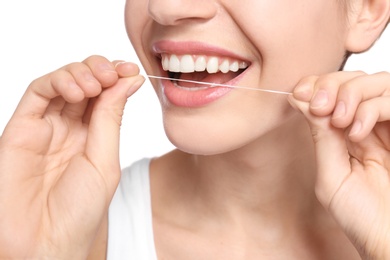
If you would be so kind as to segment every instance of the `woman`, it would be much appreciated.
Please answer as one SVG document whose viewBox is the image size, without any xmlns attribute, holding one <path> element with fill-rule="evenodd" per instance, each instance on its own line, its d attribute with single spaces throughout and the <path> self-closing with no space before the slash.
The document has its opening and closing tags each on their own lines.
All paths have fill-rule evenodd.
<svg viewBox="0 0 390 260">
<path fill-rule="evenodd" d="M 133 63 L 115 61 L 111 62 L 102 57 L 93 56 L 80 63 L 73 63 L 33 81 L 0 140 L 1 256 L 7 258 L 90 258 L 151 259 L 316 259 L 388 259 L 390 238 L 389 133 L 389 102 L 390 76 L 387 72 L 368 76 L 362 72 L 340 72 L 348 55 L 368 50 L 389 22 L 390 0 L 324 1 L 250 1 L 245 3 L 234 1 L 186 1 L 128 0 L 126 6 L 126 26 L 131 41 L 147 73 L 179 79 L 202 80 L 216 85 L 224 83 L 255 88 L 294 92 L 290 96 L 222 87 L 205 88 L 196 84 L 153 79 L 152 83 L 161 102 L 165 130 L 170 140 L 178 149 L 153 160 L 145 159 L 124 170 L 121 181 L 118 159 L 119 126 L 125 102 L 145 81 Z"/>
</svg>

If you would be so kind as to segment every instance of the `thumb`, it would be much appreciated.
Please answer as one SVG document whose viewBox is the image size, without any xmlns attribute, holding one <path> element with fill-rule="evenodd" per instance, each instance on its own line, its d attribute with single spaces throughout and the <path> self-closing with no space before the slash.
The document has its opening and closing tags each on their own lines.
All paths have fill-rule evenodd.
<svg viewBox="0 0 390 260">
<path fill-rule="evenodd" d="M 315 148 L 317 168 L 317 174 L 316 191 L 317 197 L 324 207 L 328 209 L 332 200 L 332 199 L 347 176 L 350 174 L 351 170 L 347 145 L 343 129 L 335 128 L 331 123 L 331 116 L 325 116 L 321 117 L 313 115 L 310 111 L 309 102 L 302 101 L 297 99 L 292 95 L 289 98 L 290 104 L 297 110 L 301 112 L 309 124 Z"/>
<path fill-rule="evenodd" d="M 85 154 L 106 181 L 113 190 L 109 190 L 114 192 L 117 183 L 112 183 L 117 178 L 112 178 L 112 174 L 116 173 L 120 174 L 119 153 L 119 139 L 120 129 L 124 108 L 128 97 L 129 97 L 138 90 L 145 80 L 143 76 L 139 75 L 132 77 L 120 78 L 115 85 L 104 90 L 99 96 L 94 104 L 90 120 Z"/>
</svg>

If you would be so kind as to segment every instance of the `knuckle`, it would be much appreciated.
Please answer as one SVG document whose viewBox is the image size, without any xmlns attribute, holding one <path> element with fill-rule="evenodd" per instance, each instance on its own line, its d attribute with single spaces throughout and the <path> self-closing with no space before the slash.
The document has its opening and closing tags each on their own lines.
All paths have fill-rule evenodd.
<svg viewBox="0 0 390 260">
<path fill-rule="evenodd" d="M 362 76 L 367 75 L 367 73 L 361 70 L 357 70 L 352 72 L 353 73 L 357 76 Z"/>
<path fill-rule="evenodd" d="M 28 87 L 29 89 L 33 88 L 38 85 L 40 85 L 40 82 L 44 79 L 42 78 L 46 76 L 44 76 L 36 79 L 35 79 L 32 81 L 31 82 Z"/>
<path fill-rule="evenodd" d="M 116 72 L 114 64 L 108 60 L 104 57 L 103 56 L 93 55 L 88 58 L 83 62 L 85 66 L 87 66 L 90 71 L 103 87 L 107 87 L 111 86 L 117 81 L 118 77 L 118 73 Z"/>
<path fill-rule="evenodd" d="M 372 116 L 376 116 L 378 113 L 378 106 L 376 103 L 376 102 L 369 101 L 365 101 L 365 102 L 360 103 L 355 113 L 355 118 L 359 118 L 362 119 L 369 115 Z"/>
<path fill-rule="evenodd" d="M 319 78 L 317 82 L 317 88 L 324 89 L 332 89 L 335 87 L 339 86 L 340 83 L 336 75 L 332 74 L 328 74 Z"/>
<path fill-rule="evenodd" d="M 65 82 L 73 81 L 73 78 L 69 72 L 62 69 L 61 69 L 49 74 L 49 76 L 50 82 L 54 85 L 61 85 Z"/>
<path fill-rule="evenodd" d="M 92 55 L 88 57 L 83 61 L 83 63 L 94 62 L 104 61 L 105 62 L 109 62 L 104 56 L 98 55 Z"/>
<path fill-rule="evenodd" d="M 363 98 L 364 93 L 363 93 L 362 89 L 358 87 L 358 86 L 354 80 L 350 81 L 347 81 L 343 83 L 340 87 L 339 95 L 343 97 L 344 100 L 350 100 L 348 101 L 356 100 L 354 101 L 359 102 L 364 99 Z"/>
<path fill-rule="evenodd" d="M 346 81 L 348 82 L 344 82 L 340 87 L 340 88 L 343 92 L 347 92 L 347 93 L 351 94 L 355 93 L 357 89 L 353 81 Z"/>
<path fill-rule="evenodd" d="M 390 96 L 390 73 L 386 71 L 382 71 L 375 74 L 374 75 L 378 76 L 384 82 L 385 82 L 383 91 L 382 96 Z"/>
<path fill-rule="evenodd" d="M 303 78 L 299 81 L 299 84 L 311 84 L 315 83 L 318 79 L 319 77 L 315 75 L 310 75 L 312 76 L 308 76 Z"/>
<path fill-rule="evenodd" d="M 84 65 L 80 62 L 72 62 L 60 68 L 53 72 L 70 71 L 68 72 L 73 71 L 79 69 Z"/>
<path fill-rule="evenodd" d="M 390 79 L 390 73 L 386 71 L 382 71 L 378 72 L 372 75 L 378 75 L 376 76 L 384 77 L 386 79 Z"/>
<path fill-rule="evenodd" d="M 92 71 L 103 70 L 103 71 L 108 70 L 115 70 L 115 68 L 114 64 L 104 57 L 102 56 L 96 55 L 94 55 L 87 58 L 87 59 L 83 61 L 83 65 L 84 64 L 89 67 Z"/>
</svg>

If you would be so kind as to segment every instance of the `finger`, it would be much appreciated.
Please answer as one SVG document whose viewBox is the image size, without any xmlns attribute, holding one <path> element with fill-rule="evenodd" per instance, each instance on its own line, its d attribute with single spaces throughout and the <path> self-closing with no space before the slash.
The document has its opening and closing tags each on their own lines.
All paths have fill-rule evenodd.
<svg viewBox="0 0 390 260">
<path fill-rule="evenodd" d="M 310 111 L 314 114 L 318 116 L 326 116 L 332 113 L 334 110 L 340 86 L 345 82 L 360 75 L 365 74 L 362 72 L 336 72 L 317 77 L 316 81 L 314 78 L 309 78 L 309 82 L 305 82 L 302 85 L 298 84 L 293 93 L 295 98 L 301 101 L 309 101 L 309 95 L 312 94 L 310 98 Z M 302 92 L 306 94 L 302 98 Z M 309 91 L 310 87 L 313 90 Z"/>
<path fill-rule="evenodd" d="M 294 90 L 293 94 L 296 99 L 302 101 L 311 102 L 309 107 L 313 114 L 320 116 L 325 116 L 331 113 L 333 109 L 332 105 L 333 105 L 336 98 L 339 85 L 339 79 L 333 75 L 328 75 L 320 77 L 316 76 L 312 76 L 305 79 L 298 84 Z"/>
<path fill-rule="evenodd" d="M 315 147 L 317 168 L 317 172 L 316 193 L 319 200 L 327 209 L 332 201 L 333 194 L 335 194 L 345 178 L 349 175 L 350 169 L 349 156 L 344 131 L 333 127 L 330 122 L 330 116 L 317 117 L 310 112 L 310 103 L 297 100 L 293 96 L 289 96 L 289 101 L 295 108 L 302 112 L 310 126 L 312 136 Z"/>
<path fill-rule="evenodd" d="M 118 80 L 118 75 L 113 64 L 103 57 L 99 56 L 91 56 L 84 61 L 85 67 L 77 63 L 69 64 L 58 70 L 48 74 L 33 81 L 28 88 L 25 94 L 22 98 L 15 112 L 14 116 L 25 116 L 27 115 L 41 118 L 46 111 L 52 99 L 58 96 L 62 96 L 68 103 L 76 103 L 82 101 L 85 97 L 85 95 L 90 96 L 96 95 L 100 91 L 98 85 L 94 82 L 95 78 L 99 83 L 101 87 L 107 87 L 112 85 Z"/>
<path fill-rule="evenodd" d="M 117 72 L 120 77 L 127 77 L 134 76 L 140 73 L 139 67 L 134 63 L 121 61 L 114 61 L 113 63 Z"/>
<path fill-rule="evenodd" d="M 317 76 L 309 76 L 300 80 L 296 86 L 293 91 L 293 95 L 295 99 L 302 101 L 309 102 L 312 98 L 314 91 L 314 86 L 319 77 Z"/>
<path fill-rule="evenodd" d="M 61 96 L 60 96 L 53 98 L 49 104 L 45 112 L 45 116 L 53 115 L 57 116 L 61 114 L 66 102 Z"/>
<path fill-rule="evenodd" d="M 108 183 L 111 183 L 112 191 L 113 193 L 116 186 L 111 177 L 112 172 L 119 172 L 119 132 L 124 108 L 127 98 L 135 92 L 143 83 L 145 79 L 139 75 L 128 78 L 120 78 L 116 84 L 110 88 L 105 89 L 97 99 L 94 105 L 90 121 L 86 150 L 86 154 L 91 162 L 103 176 Z"/>
<path fill-rule="evenodd" d="M 332 117 L 332 124 L 337 127 L 344 128 L 350 125 L 354 119 L 356 111 L 360 103 L 370 99 L 386 95 L 390 95 L 390 73 L 378 73 L 373 75 L 365 75 L 353 78 L 349 81 L 345 82 L 340 88 L 337 100 L 337 105 Z"/>
<path fill-rule="evenodd" d="M 361 141 L 368 136 L 378 122 L 382 122 L 390 120 L 390 95 L 385 97 L 381 97 L 370 99 L 360 104 L 357 110 L 355 115 L 354 122 L 349 133 L 349 137 L 351 141 L 357 142 Z"/>
<path fill-rule="evenodd" d="M 88 57 L 87 59 L 82 62 L 87 65 L 90 69 L 93 75 L 99 82 L 103 88 L 106 88 L 112 86 L 117 82 L 118 78 L 118 73 L 116 72 L 114 64 L 108 60 L 104 57 L 95 55 L 95 56 Z"/>
<path fill-rule="evenodd" d="M 82 101 L 77 103 L 66 103 L 63 108 L 61 112 L 61 114 L 71 119 L 76 120 L 82 120 L 86 112 L 88 104 L 90 99 L 86 98 Z"/>
<path fill-rule="evenodd" d="M 93 98 L 89 100 L 87 105 L 86 110 L 84 114 L 82 119 L 83 123 L 88 124 L 89 126 L 91 116 L 93 111 L 94 105 L 96 102 L 97 98 Z"/>
<path fill-rule="evenodd" d="M 342 85 L 350 80 L 365 74 L 365 73 L 357 71 L 358 72 L 346 72 L 341 71 L 329 74 L 322 77 L 320 77 L 315 86 L 316 90 L 310 103 L 310 109 L 313 114 L 320 116 L 330 115 L 334 111 L 336 104 L 338 96 L 339 91 Z"/>
<path fill-rule="evenodd" d="M 69 72 L 73 77 L 75 81 L 78 85 L 83 90 L 85 97 L 94 97 L 100 94 L 102 89 L 100 82 L 95 77 L 90 69 L 86 64 L 79 62 L 75 63 L 73 63 L 63 67 L 63 69 Z"/>
<path fill-rule="evenodd" d="M 67 102 L 76 103 L 84 99 L 84 94 L 80 86 L 79 87 L 70 73 L 64 70 L 60 70 L 46 75 L 33 81 L 27 89 L 15 111 L 15 116 L 31 116 L 37 118 L 42 118 L 48 107 L 52 99 L 61 95 Z"/>
</svg>

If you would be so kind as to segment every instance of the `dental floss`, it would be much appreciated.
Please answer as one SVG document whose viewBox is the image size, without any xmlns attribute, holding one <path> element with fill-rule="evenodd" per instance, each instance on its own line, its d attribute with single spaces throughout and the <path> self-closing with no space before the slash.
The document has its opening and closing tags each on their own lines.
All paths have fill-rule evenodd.
<svg viewBox="0 0 390 260">
<path fill-rule="evenodd" d="M 287 92 L 274 90 L 261 89 L 246 87 L 240 86 L 236 86 L 224 84 L 218 84 L 214 83 L 197 81 L 181 79 L 172 78 L 159 76 L 149 75 L 145 75 L 150 78 L 151 78 L 167 80 L 172 80 L 182 82 L 192 83 L 204 85 L 208 85 L 211 87 L 217 87 L 217 86 L 233 88 L 240 89 L 252 90 L 265 92 L 279 94 L 287 95 L 291 95 L 292 94 L 291 92 Z"/>
</svg>

